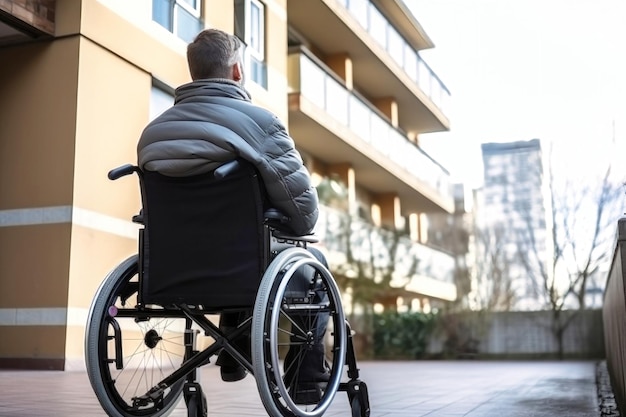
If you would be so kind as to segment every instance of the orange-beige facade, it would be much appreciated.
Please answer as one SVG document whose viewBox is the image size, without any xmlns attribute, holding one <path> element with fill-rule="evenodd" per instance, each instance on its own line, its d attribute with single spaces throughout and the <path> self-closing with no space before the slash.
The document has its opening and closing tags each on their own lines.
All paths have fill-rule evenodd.
<svg viewBox="0 0 626 417">
<path fill-rule="evenodd" d="M 391 303 L 403 308 L 422 308 L 456 300 L 451 255 L 427 245 L 426 220 L 428 213 L 453 213 L 454 205 L 447 171 L 420 149 L 419 134 L 450 129 L 445 107 L 450 93 L 419 55 L 420 50 L 435 46 L 417 20 L 399 0 L 0 0 L 0 368 L 79 369 L 83 367 L 83 339 L 88 310 L 96 289 L 108 271 L 137 250 L 137 226 L 129 220 L 141 208 L 137 180 L 129 176 L 112 183 L 106 173 L 116 166 L 135 162 L 137 138 L 150 119 L 172 103 L 173 89 L 190 80 L 185 55 L 187 41 L 200 29 L 214 27 L 239 35 L 246 43 L 247 86 L 256 104 L 269 108 L 284 120 L 317 184 L 341 184 L 341 205 L 322 199 L 322 213 L 317 233 L 331 242 L 334 220 L 348 214 L 355 224 L 367 225 L 370 238 L 378 230 L 402 231 L 405 253 L 419 259 L 416 268 L 394 270 L 393 278 L 403 290 Z M 340 245 L 322 247 L 337 270 L 348 261 Z"/>
</svg>

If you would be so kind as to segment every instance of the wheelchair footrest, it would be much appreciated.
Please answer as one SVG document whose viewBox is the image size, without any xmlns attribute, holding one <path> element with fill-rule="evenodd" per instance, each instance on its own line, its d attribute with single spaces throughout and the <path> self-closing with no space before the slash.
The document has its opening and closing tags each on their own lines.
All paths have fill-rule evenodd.
<svg viewBox="0 0 626 417">
<path fill-rule="evenodd" d="M 325 388 L 325 383 L 318 383 L 312 382 L 310 383 L 301 383 L 296 387 L 292 387 L 291 392 L 291 396 L 295 403 L 301 405 L 310 404 L 314 404 L 318 403 L 321 399 L 323 395 L 323 391 Z"/>
</svg>

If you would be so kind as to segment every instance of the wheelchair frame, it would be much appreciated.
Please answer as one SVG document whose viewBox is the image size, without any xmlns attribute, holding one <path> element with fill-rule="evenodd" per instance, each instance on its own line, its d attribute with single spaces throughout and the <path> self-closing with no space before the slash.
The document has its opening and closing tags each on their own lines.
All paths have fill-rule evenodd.
<svg viewBox="0 0 626 417">
<path fill-rule="evenodd" d="M 89 380 L 103 409 L 111 416 L 122 417 L 149 416 L 158 417 L 167 416 L 184 396 L 189 417 L 207 416 L 208 408 L 197 374 L 198 368 L 209 363 L 211 357 L 223 350 L 227 352 L 254 376 L 263 405 L 270 416 L 320 417 L 326 412 L 338 391 L 347 393 L 353 417 L 366 417 L 370 415 L 369 399 L 366 384 L 360 380 L 352 339 L 352 331 L 344 315 L 338 288 L 329 270 L 306 250 L 307 244 L 312 241 L 310 236 L 288 236 L 271 225 L 278 217 L 268 212 L 265 227 L 265 239 L 272 237 L 290 246 L 279 253 L 268 263 L 260 283 L 251 316 L 231 331 L 224 332 L 206 316 L 230 311 L 224 308 L 216 309 L 201 305 L 182 303 L 170 305 L 155 305 L 143 303 L 139 294 L 141 285 L 139 274 L 140 254 L 131 256 L 112 270 L 98 288 L 90 308 L 85 337 L 85 356 Z M 283 374 L 280 335 L 285 332 L 280 323 L 290 319 L 289 312 L 300 310 L 310 315 L 314 311 L 328 311 L 332 327 L 332 355 L 329 380 L 320 392 L 320 399 L 313 404 L 300 404 Z M 138 362 L 149 371 L 158 373 L 159 378 L 144 382 L 132 376 L 128 385 L 123 391 L 118 388 L 122 373 L 134 358 L 125 361 L 123 355 L 127 352 L 125 335 L 130 332 L 126 325 L 146 326 L 136 347 L 154 356 L 153 349 L 168 342 L 160 320 L 180 323 L 173 335 L 182 340 L 184 347 L 180 366 L 174 365 L 172 359 L 168 357 L 173 370 L 166 372 L 149 368 L 147 362 Z M 301 300 L 293 301 L 287 294 L 287 287 L 296 270 L 303 266 L 314 268 L 328 296 L 328 304 L 316 304 Z M 143 182 L 141 169 L 132 165 L 126 165 L 110 171 L 109 177 L 112 181 L 135 172 Z M 249 355 L 233 343 L 237 338 L 250 334 L 251 351 Z M 201 351 L 196 348 L 196 340 L 200 331 L 215 341 Z M 141 213 L 133 217 L 134 222 L 144 224 Z M 139 385 L 132 394 L 126 394 L 131 384 Z M 347 365 L 347 382 L 343 377 L 344 365 Z M 227 166 L 220 175 L 229 175 Z M 159 360 L 151 357 L 153 367 Z M 148 328 L 154 320 L 158 326 Z"/>
</svg>

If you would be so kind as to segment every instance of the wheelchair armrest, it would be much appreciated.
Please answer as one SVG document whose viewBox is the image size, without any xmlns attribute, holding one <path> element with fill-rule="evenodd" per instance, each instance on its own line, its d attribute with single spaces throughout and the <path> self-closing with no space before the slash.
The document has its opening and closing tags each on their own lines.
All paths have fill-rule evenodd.
<svg viewBox="0 0 626 417">
<path fill-rule="evenodd" d="M 279 240 L 288 241 L 300 241 L 310 243 L 316 243 L 320 240 L 312 235 L 297 235 L 290 231 L 286 225 L 290 219 L 289 217 L 285 215 L 279 210 L 275 208 L 269 208 L 264 212 L 265 221 L 272 229 L 272 236 Z"/>
<path fill-rule="evenodd" d="M 287 225 L 290 219 L 290 218 L 277 209 L 275 208 L 268 208 L 264 213 L 264 223 L 274 230 L 278 230 L 283 233 L 293 235 L 293 233 Z"/>
<path fill-rule="evenodd" d="M 129 164 L 127 164 L 113 169 L 109 171 L 108 176 L 109 180 L 117 180 L 117 179 L 122 177 L 139 171 L 139 167 Z"/>
<path fill-rule="evenodd" d="M 269 208 L 264 212 L 265 223 L 272 228 L 272 236 L 279 240 L 290 242 L 297 241 L 311 243 L 316 243 L 320 240 L 312 235 L 299 235 L 295 234 L 286 226 L 289 221 L 289 217 L 284 215 L 281 211 L 275 208 Z"/>
<path fill-rule="evenodd" d="M 276 229 L 272 230 L 272 236 L 276 238 L 278 241 L 289 242 L 298 242 L 315 243 L 319 242 L 319 239 L 313 235 L 298 235 L 290 234 L 286 232 Z"/>
<path fill-rule="evenodd" d="M 269 208 L 264 212 L 264 216 L 267 222 L 271 224 L 286 224 L 290 220 L 289 217 L 284 214 L 279 210 L 275 208 Z"/>
</svg>

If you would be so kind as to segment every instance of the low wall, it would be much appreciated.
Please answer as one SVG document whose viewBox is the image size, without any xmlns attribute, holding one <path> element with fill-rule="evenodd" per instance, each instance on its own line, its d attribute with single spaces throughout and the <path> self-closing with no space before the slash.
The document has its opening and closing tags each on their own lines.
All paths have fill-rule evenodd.
<svg viewBox="0 0 626 417">
<path fill-rule="evenodd" d="M 469 358 L 473 357 L 505 359 L 523 358 L 538 359 L 559 358 L 559 343 L 552 329 L 552 311 L 533 311 L 531 312 L 467 312 L 446 316 L 443 323 L 439 323 L 439 328 L 429 347 L 430 356 L 443 356 L 461 358 Z M 585 310 L 583 311 L 562 311 L 563 318 L 573 315 L 563 334 L 563 357 L 568 358 L 595 359 L 604 358 L 604 341 L 601 310 Z"/>
<path fill-rule="evenodd" d="M 626 264 L 626 218 L 622 218 L 618 222 L 616 243 L 610 270 L 607 279 L 604 296 L 603 309 L 603 315 L 606 357 L 607 365 L 613 389 L 621 415 L 626 415 L 626 374 L 625 370 L 626 362 L 626 312 L 625 273 L 624 268 Z"/>
</svg>

